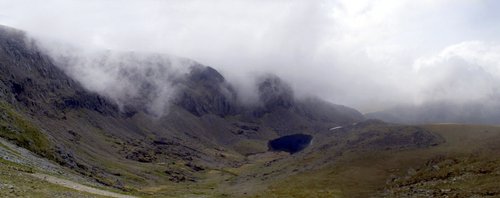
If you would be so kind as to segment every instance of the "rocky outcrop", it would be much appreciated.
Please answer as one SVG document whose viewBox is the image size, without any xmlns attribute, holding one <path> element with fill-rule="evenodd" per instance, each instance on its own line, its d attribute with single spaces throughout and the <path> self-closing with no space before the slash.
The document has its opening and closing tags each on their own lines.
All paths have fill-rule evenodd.
<svg viewBox="0 0 500 198">
<path fill-rule="evenodd" d="M 269 75 L 261 79 L 261 80 L 258 84 L 258 92 L 260 100 L 262 103 L 265 111 L 272 111 L 278 108 L 283 108 L 287 109 L 295 105 L 295 101 L 292 88 L 278 77 L 273 75 Z"/>
<path fill-rule="evenodd" d="M 386 188 L 380 196 L 387 197 L 499 197 L 500 191 L 497 186 L 499 175 L 498 160 L 482 159 L 478 156 L 456 157 L 449 157 L 441 155 L 429 160 L 423 165 L 415 169 L 412 168 L 408 169 L 407 174 L 403 176 L 393 176 L 388 178 Z"/>
<path fill-rule="evenodd" d="M 196 116 L 201 116 L 207 114 L 214 114 L 222 117 L 237 113 L 238 108 L 236 98 L 236 93 L 230 85 L 225 80 L 223 76 L 213 68 L 201 65 L 195 65 L 190 68 L 190 72 L 177 84 L 180 88 L 174 103 L 180 106 Z"/>
</svg>

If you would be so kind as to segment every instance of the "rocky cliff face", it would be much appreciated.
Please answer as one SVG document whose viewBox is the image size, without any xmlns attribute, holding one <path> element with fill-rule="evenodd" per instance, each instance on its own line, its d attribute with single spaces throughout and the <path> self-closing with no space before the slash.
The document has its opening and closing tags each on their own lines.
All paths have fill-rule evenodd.
<svg viewBox="0 0 500 198">
<path fill-rule="evenodd" d="M 278 108 L 285 108 L 287 109 L 295 105 L 295 101 L 292 88 L 278 77 L 273 75 L 269 75 L 261 79 L 261 80 L 258 84 L 258 92 L 260 100 L 263 105 L 263 109 L 270 112 Z"/>
<path fill-rule="evenodd" d="M 0 27 L 0 64 L 1 68 L 0 73 L 1 78 L 0 81 L 1 93 L 0 97 L 12 104 L 26 108 L 32 115 L 41 115 L 41 114 L 58 117 L 64 109 L 79 108 L 85 108 L 94 110 L 103 113 L 116 113 L 116 107 L 100 96 L 83 89 L 80 84 L 69 78 L 59 69 L 54 66 L 50 58 L 37 49 L 33 41 L 30 40 L 20 31 L 5 27 Z"/>
<path fill-rule="evenodd" d="M 176 98 L 173 104 L 180 106 L 196 116 L 201 116 L 207 114 L 212 114 L 223 117 L 229 115 L 233 115 L 237 113 L 239 107 L 238 106 L 236 98 L 236 93 L 231 86 L 227 83 L 222 75 L 213 68 L 200 65 L 193 65 L 191 68 L 189 73 L 179 83 L 180 89 Z"/>
</svg>

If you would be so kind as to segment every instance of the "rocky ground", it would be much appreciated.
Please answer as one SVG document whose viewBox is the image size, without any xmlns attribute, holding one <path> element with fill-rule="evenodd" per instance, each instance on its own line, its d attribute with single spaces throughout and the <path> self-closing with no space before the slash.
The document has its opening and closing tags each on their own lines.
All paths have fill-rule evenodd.
<svg viewBox="0 0 500 198">
<path fill-rule="evenodd" d="M 15 145 L 1 138 L 0 139 L 0 174 L 0 197 L 102 197 L 100 196 L 109 197 L 129 198 L 133 196 L 124 195 L 106 190 L 105 187 L 87 178 L 85 178 L 69 169 L 62 167 L 23 148 Z"/>
<path fill-rule="evenodd" d="M 424 166 L 415 169 L 411 168 L 407 170 L 407 175 L 398 177 L 396 176 L 390 178 L 387 182 L 388 186 L 383 195 L 389 197 L 500 197 L 500 190 L 498 187 L 500 179 L 500 161 L 486 158 L 479 156 L 470 156 L 457 158 L 453 157 L 440 156 L 428 161 Z"/>
</svg>

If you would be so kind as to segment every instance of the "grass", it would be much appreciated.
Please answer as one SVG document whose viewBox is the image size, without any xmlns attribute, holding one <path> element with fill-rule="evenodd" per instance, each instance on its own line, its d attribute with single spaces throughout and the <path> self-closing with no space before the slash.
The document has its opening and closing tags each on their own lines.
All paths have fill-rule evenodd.
<svg viewBox="0 0 500 198">
<path fill-rule="evenodd" d="M 254 140 L 247 139 L 249 140 L 242 140 L 237 143 L 234 147 L 235 151 L 244 155 L 249 155 L 249 154 L 265 152 L 267 151 L 267 142 Z"/>
<path fill-rule="evenodd" d="M 4 167 L 5 168 L 12 170 L 17 171 L 28 173 L 33 173 L 34 171 L 35 170 L 31 167 L 24 165 L 16 163 L 6 160 L 2 158 L 0 158 L 0 165 L 1 163 Z"/>
<path fill-rule="evenodd" d="M 425 166 L 419 168 L 413 175 L 409 175 L 390 183 L 390 188 L 394 193 L 392 195 L 396 197 L 402 194 L 411 193 L 411 188 L 417 188 L 444 196 L 445 195 L 452 197 L 467 197 L 500 196 L 500 190 L 497 186 L 500 186 L 500 159 L 492 159 L 491 155 L 481 154 L 476 153 L 468 156 L 454 158 L 454 157 L 443 159 L 433 160 Z"/>
<path fill-rule="evenodd" d="M 30 175 L 34 168 L 12 162 L 6 160 L 0 159 L 0 197 L 27 197 L 40 198 L 63 197 L 103 197 L 79 191 L 53 184 L 40 179 L 34 177 Z"/>
<path fill-rule="evenodd" d="M 387 187 L 386 183 L 391 176 L 405 177 L 410 168 L 416 168 L 418 173 L 409 179 L 399 182 L 415 183 L 420 181 L 446 179 L 450 177 L 464 175 L 474 175 L 464 180 L 451 184 L 429 183 L 422 188 L 437 189 L 470 189 L 470 191 L 478 191 L 478 195 L 488 195 L 480 193 L 496 193 L 495 189 L 500 185 L 500 155 L 496 154 L 500 149 L 498 145 L 500 141 L 500 127 L 488 126 L 454 125 L 430 125 L 424 127 L 442 136 L 447 142 L 435 147 L 412 149 L 399 151 L 395 150 L 380 151 L 348 152 L 339 157 L 333 164 L 320 169 L 311 170 L 290 176 L 282 180 L 275 181 L 263 192 L 256 195 L 256 197 L 368 197 L 379 194 Z M 437 157 L 442 157 L 444 161 L 456 159 L 456 163 L 447 167 L 441 164 L 443 168 L 438 171 L 422 171 L 420 167 L 424 167 L 428 161 Z M 313 155 L 321 156 L 328 155 L 328 153 L 317 153 Z M 471 194 L 458 194 L 462 196 Z M 300 162 L 305 165 L 308 162 Z"/>
<path fill-rule="evenodd" d="M 33 152 L 50 159 L 55 159 L 55 158 L 50 141 L 47 138 L 41 131 L 41 130 L 26 119 L 24 119 L 22 115 L 14 111 L 9 105 L 4 102 L 0 102 L 0 136 L 10 141 L 14 142 L 17 146 L 23 147 Z"/>
<path fill-rule="evenodd" d="M 500 151 L 500 127 L 461 125 L 429 125 L 423 127 L 442 136 L 447 142 L 435 147 L 400 150 L 394 149 L 374 151 L 367 150 L 346 152 L 339 156 L 335 156 L 335 162 L 320 168 L 306 169 L 292 173 L 286 170 L 298 169 L 334 157 L 335 147 L 295 159 L 284 156 L 269 156 L 262 154 L 248 157 L 247 164 L 238 167 L 209 169 L 193 175 L 200 180 L 196 182 L 175 183 L 168 180 L 168 176 L 163 172 L 167 169 L 182 169 L 184 162 L 177 162 L 173 165 L 147 164 L 126 161 L 116 161 L 105 153 L 88 158 L 92 162 L 98 164 L 106 171 L 120 174 L 116 178 L 122 179 L 130 194 L 149 196 L 153 197 L 158 196 L 204 195 L 210 197 L 233 196 L 237 194 L 243 196 L 270 197 L 369 197 L 381 192 L 387 187 L 386 182 L 391 176 L 405 177 L 409 168 L 415 168 L 418 172 L 407 180 L 399 180 L 397 185 L 407 186 L 417 182 L 435 179 L 445 180 L 451 177 L 472 173 L 476 176 L 454 183 L 427 183 L 421 188 L 436 189 L 471 189 L 483 193 L 495 193 L 495 187 L 500 185 L 499 167 L 500 159 L 497 155 L 486 155 Z M 50 156 L 52 146 L 46 136 L 36 127 L 6 103 L 0 103 L 0 136 L 43 156 Z M 31 196 L 35 192 L 47 197 L 53 193 L 69 193 L 68 196 L 78 195 L 66 188 L 45 183 L 32 178 L 29 174 L 32 169 L 0 160 L 0 183 L 10 183 L 23 189 L 15 195 L 0 189 L 0 197 L 17 195 L 22 196 Z M 241 141 L 234 149 L 244 153 L 261 152 L 268 150 L 264 142 L 251 141 Z M 458 163 L 448 167 L 443 164 L 437 164 L 442 168 L 438 171 L 428 171 L 418 167 L 425 167 L 425 163 L 440 155 L 447 159 L 458 159 Z M 102 182 L 113 186 L 115 181 L 103 175 L 98 178 Z M 263 165 L 276 158 L 285 158 L 268 166 Z M 468 158 L 468 156 L 479 153 L 479 158 Z M 16 174 L 14 179 L 8 179 L 8 174 Z M 262 174 L 276 172 L 278 174 L 267 176 Z M 233 156 L 228 154 L 229 157 L 244 158 L 241 156 Z M 485 170 L 490 172 L 482 175 Z M 83 149 L 77 153 L 84 153 Z M 89 153 L 84 155 L 93 156 Z"/>
</svg>

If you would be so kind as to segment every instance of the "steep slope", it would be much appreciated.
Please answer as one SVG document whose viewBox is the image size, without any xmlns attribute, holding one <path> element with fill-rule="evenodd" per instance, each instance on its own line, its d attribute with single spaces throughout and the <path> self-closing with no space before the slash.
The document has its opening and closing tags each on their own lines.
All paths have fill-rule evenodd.
<svg viewBox="0 0 500 198">
<path fill-rule="evenodd" d="M 126 96 L 123 101 L 98 91 L 93 92 L 68 76 L 64 69 L 72 61 L 64 62 L 56 61 L 44 53 L 23 32 L 6 27 L 0 27 L 0 97 L 2 101 L 2 132 L 1 136 L 89 177 L 103 184 L 126 190 L 135 189 L 140 186 L 156 185 L 166 183 L 182 183 L 202 180 L 207 169 L 218 170 L 227 167 L 239 166 L 246 161 L 245 155 L 267 151 L 267 141 L 286 134 L 299 133 L 319 134 L 336 124 L 345 124 L 362 120 L 362 115 L 355 110 L 314 99 L 300 100 L 295 99 L 289 87 L 277 77 L 264 78 L 259 85 L 259 93 L 263 103 L 257 106 L 246 106 L 237 101 L 236 92 L 220 73 L 212 68 L 193 63 L 184 74 L 170 78 L 168 83 L 177 87 L 166 114 L 159 114 L 150 106 L 158 96 L 154 77 L 161 79 L 169 76 L 155 74 L 163 72 L 172 63 L 161 57 L 154 64 L 150 61 L 144 63 L 148 70 L 137 70 L 123 62 L 120 73 L 135 83 L 138 93 Z M 140 64 L 144 57 L 133 58 L 140 55 L 123 54 L 117 57 L 128 57 L 135 64 Z M 103 64 L 111 63 L 106 58 L 112 55 L 106 54 L 98 61 Z M 158 55 L 148 55 L 149 59 Z"/>
<path fill-rule="evenodd" d="M 151 175 L 139 175 L 144 173 L 134 171 L 136 165 L 144 171 L 149 168 L 134 164 L 127 166 L 129 160 L 136 161 L 150 162 L 153 158 L 160 158 L 164 161 L 173 161 L 180 160 L 191 161 L 198 159 L 212 162 L 210 153 L 201 154 L 205 148 L 201 141 L 190 137 L 188 133 L 176 133 L 148 115 L 141 114 L 139 110 L 121 111 L 119 107 L 109 100 L 85 89 L 54 65 L 51 59 L 38 50 L 36 46 L 22 32 L 8 28 L 2 27 L 0 33 L 0 42 L 2 51 L 0 51 L 2 105 L 6 116 L 2 117 L 5 124 L 3 137 L 15 141 L 19 145 L 39 145 L 35 139 L 27 138 L 34 143 L 24 143 L 22 138 L 28 131 L 48 142 L 43 144 L 44 148 L 28 147 L 39 154 L 52 158 L 61 164 L 70 167 L 103 183 L 117 187 L 124 188 L 122 180 L 126 180 L 125 175 L 145 181 L 151 179 Z M 158 156 L 147 153 L 160 149 Z M 8 134 L 17 133 L 20 139 Z M 135 111 L 140 113 L 130 114 Z"/>
</svg>

